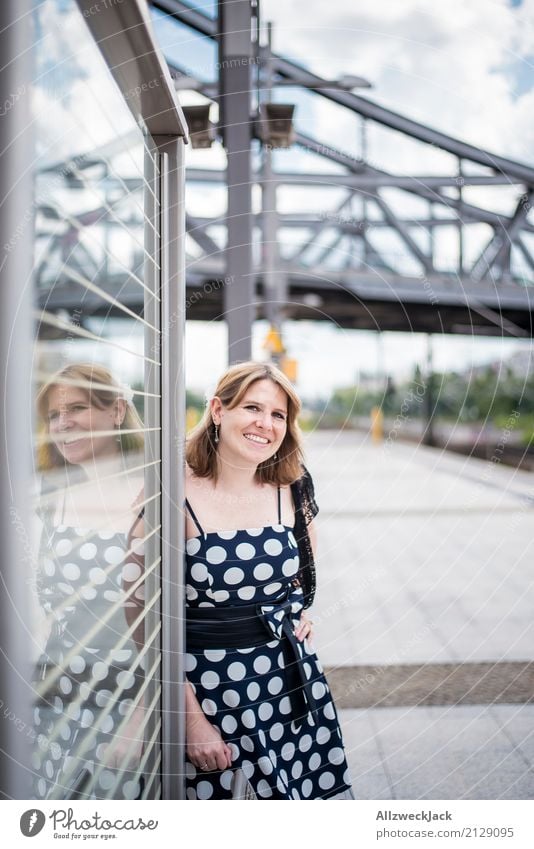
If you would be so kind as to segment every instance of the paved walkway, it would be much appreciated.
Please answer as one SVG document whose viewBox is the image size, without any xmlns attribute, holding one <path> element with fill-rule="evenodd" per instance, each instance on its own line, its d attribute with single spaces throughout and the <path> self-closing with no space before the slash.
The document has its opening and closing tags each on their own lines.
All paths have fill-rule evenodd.
<svg viewBox="0 0 534 849">
<path fill-rule="evenodd" d="M 534 662 L 534 552 L 534 475 L 487 461 L 472 459 L 393 439 L 377 447 L 362 433 L 324 431 L 306 436 L 306 457 L 314 478 L 321 511 L 316 521 L 319 533 L 319 588 L 313 614 L 316 625 L 316 645 L 338 699 L 351 766 L 358 798 L 534 798 Z M 409 688 L 411 676 L 418 686 Z"/>
</svg>

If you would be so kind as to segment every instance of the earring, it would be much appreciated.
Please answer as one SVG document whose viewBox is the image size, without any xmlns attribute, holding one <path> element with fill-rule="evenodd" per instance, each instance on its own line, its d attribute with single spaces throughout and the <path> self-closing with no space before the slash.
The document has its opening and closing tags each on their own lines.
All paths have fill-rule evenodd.
<svg viewBox="0 0 534 849">
<path fill-rule="evenodd" d="M 277 460 L 278 459 L 278 455 L 276 451 L 275 454 L 273 456 L 273 460 Z"/>
<path fill-rule="evenodd" d="M 119 445 L 121 442 L 120 424 L 116 425 L 115 426 L 116 431 L 117 429 L 116 440 Z"/>
<path fill-rule="evenodd" d="M 215 443 L 218 443 L 219 441 L 219 436 L 218 425 L 216 424 L 214 425 L 215 429 L 215 434 L 214 439 Z"/>
</svg>

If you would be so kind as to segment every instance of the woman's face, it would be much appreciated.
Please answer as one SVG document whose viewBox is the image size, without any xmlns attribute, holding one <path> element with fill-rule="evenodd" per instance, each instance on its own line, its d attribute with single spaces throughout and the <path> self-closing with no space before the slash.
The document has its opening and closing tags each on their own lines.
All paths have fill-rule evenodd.
<svg viewBox="0 0 534 849">
<path fill-rule="evenodd" d="M 256 380 L 249 388 L 240 403 L 232 409 L 225 408 L 217 397 L 212 400 L 212 414 L 215 422 L 220 425 L 219 432 L 219 452 L 224 454 L 227 459 L 233 456 L 246 463 L 255 466 L 274 455 L 282 443 L 287 431 L 288 398 L 284 390 L 269 378 Z"/>
<path fill-rule="evenodd" d="M 83 389 L 61 385 L 52 387 L 48 395 L 48 424 L 49 432 L 58 450 L 69 463 L 81 464 L 116 453 L 119 448 L 115 433 L 99 436 L 98 431 L 111 431 L 122 422 L 125 412 L 125 403 L 121 398 L 110 406 L 103 409 L 90 405 L 88 396 Z"/>
</svg>

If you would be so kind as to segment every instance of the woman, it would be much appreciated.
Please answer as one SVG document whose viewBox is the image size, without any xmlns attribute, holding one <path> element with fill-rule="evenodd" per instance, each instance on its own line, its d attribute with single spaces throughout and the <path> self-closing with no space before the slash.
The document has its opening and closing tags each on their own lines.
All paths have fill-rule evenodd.
<svg viewBox="0 0 534 849">
<path fill-rule="evenodd" d="M 132 566 L 125 562 L 128 533 L 140 509 L 136 503 L 143 481 L 130 467 L 142 465 L 142 423 L 132 403 L 131 390 L 119 384 L 106 368 L 91 364 L 73 364 L 56 373 L 41 389 L 37 401 L 44 434 L 40 455 L 43 485 L 39 512 L 43 523 L 39 556 L 38 594 L 45 614 L 46 641 L 36 680 L 35 728 L 37 743 L 33 757 L 36 798 L 68 798 L 72 793 L 91 798 L 137 798 L 140 789 L 138 779 L 128 771 L 127 753 L 138 753 L 140 744 L 131 739 L 142 718 L 142 705 L 135 702 L 142 677 L 133 640 L 123 638 L 127 629 L 124 617 L 123 572 Z"/>
<path fill-rule="evenodd" d="M 309 646 L 313 626 L 303 610 L 313 590 L 313 552 L 315 536 L 312 520 L 317 511 L 311 480 L 303 466 L 300 434 L 297 419 L 301 404 L 291 384 L 278 369 L 270 365 L 248 362 L 232 366 L 220 379 L 203 418 L 189 438 L 186 449 L 186 510 L 187 682 L 186 686 L 187 796 L 191 799 L 231 799 L 234 774 L 240 767 L 259 799 L 306 799 L 353 798 L 337 715 L 319 662 Z"/>
</svg>

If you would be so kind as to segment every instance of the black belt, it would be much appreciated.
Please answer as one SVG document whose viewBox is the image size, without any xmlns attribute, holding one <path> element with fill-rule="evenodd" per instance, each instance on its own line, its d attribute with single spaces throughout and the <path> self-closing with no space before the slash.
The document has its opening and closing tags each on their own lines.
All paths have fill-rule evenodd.
<svg viewBox="0 0 534 849">
<path fill-rule="evenodd" d="M 186 643 L 188 651 L 211 649 L 221 649 L 244 648 L 263 645 L 276 639 L 281 642 L 292 710 L 293 719 L 302 719 L 310 712 L 318 724 L 319 718 L 317 703 L 312 691 L 312 681 L 307 678 L 301 646 L 294 633 L 291 618 L 291 602 L 286 598 L 271 603 L 226 607 L 186 608 Z"/>
</svg>

